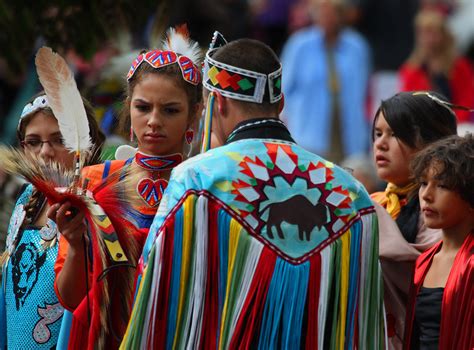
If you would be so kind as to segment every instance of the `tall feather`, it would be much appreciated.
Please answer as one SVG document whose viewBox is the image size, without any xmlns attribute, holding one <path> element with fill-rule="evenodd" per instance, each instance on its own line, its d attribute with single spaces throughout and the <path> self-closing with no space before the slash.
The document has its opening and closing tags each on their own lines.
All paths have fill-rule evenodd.
<svg viewBox="0 0 474 350">
<path fill-rule="evenodd" d="M 199 65 L 202 59 L 202 53 L 198 43 L 190 39 L 189 33 L 186 25 L 184 24 L 173 28 L 174 27 L 169 28 L 166 34 L 166 38 L 163 42 L 163 49 L 173 51 L 189 58 L 194 64 Z"/>
<path fill-rule="evenodd" d="M 91 150 L 92 145 L 89 133 L 89 125 L 83 101 L 77 87 L 73 74 L 67 64 L 61 56 L 55 53 L 48 47 L 43 47 L 38 50 L 35 61 L 39 79 L 46 93 L 50 105 L 57 120 L 67 148 L 78 153 Z"/>
</svg>

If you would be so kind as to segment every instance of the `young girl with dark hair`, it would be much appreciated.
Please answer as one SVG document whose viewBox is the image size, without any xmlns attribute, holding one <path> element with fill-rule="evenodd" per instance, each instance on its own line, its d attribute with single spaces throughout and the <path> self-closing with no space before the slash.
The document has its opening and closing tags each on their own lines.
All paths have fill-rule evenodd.
<svg viewBox="0 0 474 350">
<path fill-rule="evenodd" d="M 417 194 L 418 184 L 414 182 L 409 167 L 410 162 L 414 155 L 429 144 L 450 135 L 456 134 L 456 117 L 441 95 L 431 92 L 402 92 L 382 102 L 373 124 L 373 144 L 374 158 L 378 176 L 388 183 L 386 191 L 372 194 L 372 199 L 381 206 L 375 206 L 378 210 L 380 233 L 380 256 L 384 275 L 385 289 L 384 294 L 390 343 L 395 348 L 401 348 L 405 310 L 411 272 L 416 258 L 440 239 L 440 232 L 426 228 L 420 215 L 420 208 Z"/>
<path fill-rule="evenodd" d="M 59 302 L 54 289 L 54 266 L 58 253 L 59 231 L 56 224 L 47 217 L 48 204 L 44 196 L 31 185 L 27 185 L 19 196 L 11 218 L 8 233 L 6 250 L 4 254 L 3 275 L 0 303 L 0 348 L 20 349 L 53 349 L 57 344 L 64 309 Z M 18 140 L 26 156 L 40 159 L 46 163 L 57 162 L 66 169 L 73 169 L 74 153 L 70 153 L 65 147 L 58 123 L 49 105 L 46 95 L 42 92 L 31 99 L 21 114 L 17 130 Z M 90 136 L 94 146 L 90 157 L 86 164 L 93 164 L 98 161 L 101 148 L 105 138 L 98 126 L 91 106 L 83 100 L 89 124 Z"/>
<path fill-rule="evenodd" d="M 417 259 L 414 278 L 407 311 L 405 338 L 405 349 L 474 349 L 474 343 L 474 185 L 474 139 L 471 134 L 464 137 L 453 136 L 435 143 L 418 154 L 412 162 L 413 172 L 419 187 L 419 199 L 424 221 L 428 227 L 442 230 L 442 240 Z"/>
<path fill-rule="evenodd" d="M 198 44 L 190 41 L 186 34 L 170 30 L 167 43 L 163 49 L 144 52 L 135 59 L 128 73 L 125 105 L 124 122 L 130 130 L 131 138 L 137 137 L 138 148 L 134 155 L 83 169 L 82 179 L 87 183 L 87 189 L 92 192 L 106 180 L 108 186 L 131 189 L 131 205 L 127 207 L 127 233 L 119 237 L 113 247 L 122 246 L 130 264 L 114 269 L 102 269 L 98 261 L 103 261 L 108 267 L 112 260 L 109 255 L 104 257 L 92 238 L 92 259 L 84 253 L 83 241 L 86 230 L 70 230 L 64 213 L 71 207 L 68 202 L 51 208 L 50 214 L 64 231 L 55 268 L 57 274 L 55 285 L 61 304 L 74 314 L 69 339 L 69 348 L 117 348 L 125 331 L 131 307 L 135 272 L 144 242 L 173 168 L 182 162 L 188 151 L 193 135 L 192 125 L 201 112 L 202 91 Z M 76 278 L 86 273 L 87 277 L 83 279 Z"/>
</svg>

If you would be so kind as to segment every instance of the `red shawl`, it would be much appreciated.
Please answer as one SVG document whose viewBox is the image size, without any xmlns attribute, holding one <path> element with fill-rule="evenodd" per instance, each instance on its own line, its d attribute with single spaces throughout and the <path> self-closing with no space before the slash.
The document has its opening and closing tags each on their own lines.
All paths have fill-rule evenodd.
<svg viewBox="0 0 474 350">
<path fill-rule="evenodd" d="M 474 237 L 474 233 L 470 233 L 465 240 L 454 261 L 444 291 L 442 305 L 439 344 L 439 350 L 452 349 L 467 350 L 474 349 Z M 410 349 L 411 339 L 413 328 L 415 312 L 415 305 L 416 297 L 421 287 L 435 255 L 441 249 L 442 241 L 441 241 L 423 254 L 417 259 L 413 284 L 410 292 L 410 296 L 407 313 L 405 334 L 404 349 Z"/>
</svg>

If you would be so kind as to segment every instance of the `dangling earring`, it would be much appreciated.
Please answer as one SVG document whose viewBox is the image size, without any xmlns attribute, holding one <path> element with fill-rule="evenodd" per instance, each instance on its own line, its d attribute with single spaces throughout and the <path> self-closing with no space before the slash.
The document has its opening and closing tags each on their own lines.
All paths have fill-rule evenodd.
<svg viewBox="0 0 474 350">
<path fill-rule="evenodd" d="M 133 128 L 134 127 L 130 126 L 130 133 L 129 138 L 131 143 L 135 142 L 134 141 L 134 135 Z"/>
<path fill-rule="evenodd" d="M 191 145 L 192 142 L 194 137 L 194 133 L 193 129 L 189 128 L 185 133 L 185 140 L 188 145 Z"/>
</svg>

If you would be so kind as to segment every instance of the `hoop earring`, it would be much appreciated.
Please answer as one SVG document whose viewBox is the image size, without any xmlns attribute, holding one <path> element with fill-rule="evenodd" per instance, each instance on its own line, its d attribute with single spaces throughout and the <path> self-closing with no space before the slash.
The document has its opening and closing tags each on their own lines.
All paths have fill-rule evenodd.
<svg viewBox="0 0 474 350">
<path fill-rule="evenodd" d="M 193 129 L 189 128 L 185 133 L 185 140 L 188 145 L 191 145 L 192 142 L 194 137 L 194 133 Z"/>
</svg>

